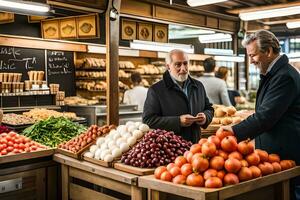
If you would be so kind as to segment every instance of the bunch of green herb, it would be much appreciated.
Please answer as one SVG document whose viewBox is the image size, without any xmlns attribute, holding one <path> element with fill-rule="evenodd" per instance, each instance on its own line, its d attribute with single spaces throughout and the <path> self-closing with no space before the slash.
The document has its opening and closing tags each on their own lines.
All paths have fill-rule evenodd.
<svg viewBox="0 0 300 200">
<path fill-rule="evenodd" d="M 23 135 L 24 135 L 30 138 L 35 141 L 50 147 L 56 147 L 61 143 L 65 141 L 67 141 L 83 132 L 87 129 L 86 127 L 77 123 L 75 123 L 63 117 L 56 118 L 52 117 L 51 117 L 46 120 L 40 121 L 33 125 L 27 128 L 23 131 Z"/>
</svg>

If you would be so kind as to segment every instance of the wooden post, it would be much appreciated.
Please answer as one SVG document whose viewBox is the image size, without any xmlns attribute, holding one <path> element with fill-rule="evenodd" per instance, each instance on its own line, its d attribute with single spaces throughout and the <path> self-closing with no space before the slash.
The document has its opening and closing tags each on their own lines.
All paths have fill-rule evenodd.
<svg viewBox="0 0 300 200">
<path fill-rule="evenodd" d="M 121 4 L 121 0 L 109 0 L 105 17 L 106 23 L 106 59 L 107 91 L 106 95 L 107 99 L 107 124 L 113 124 L 118 125 L 119 121 L 119 88 L 118 84 L 119 80 L 118 74 L 119 68 L 118 64 L 119 62 L 119 19 L 120 8 Z"/>
<path fill-rule="evenodd" d="M 69 167 L 66 165 L 62 164 L 61 167 L 62 185 L 61 183 L 62 187 L 62 200 L 68 200 L 69 198 Z"/>
<path fill-rule="evenodd" d="M 239 63 L 237 62 L 235 62 L 233 68 L 234 66 L 234 89 L 238 90 L 240 89 L 239 78 L 239 66 L 238 68 Z M 237 55 L 238 57 L 238 38 L 237 34 L 234 34 L 233 37 L 233 49 L 232 47 L 234 55 Z"/>
</svg>

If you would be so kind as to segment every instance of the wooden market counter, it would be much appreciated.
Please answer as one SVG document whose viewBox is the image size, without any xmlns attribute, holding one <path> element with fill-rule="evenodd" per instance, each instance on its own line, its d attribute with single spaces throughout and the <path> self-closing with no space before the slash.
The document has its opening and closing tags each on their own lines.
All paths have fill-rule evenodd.
<svg viewBox="0 0 300 200">
<path fill-rule="evenodd" d="M 148 200 L 154 200 L 165 199 L 169 195 L 165 193 L 176 195 L 176 197 L 168 198 L 166 199 L 174 199 L 179 196 L 197 200 L 212 200 L 235 199 L 252 199 L 259 200 L 266 199 L 270 200 L 274 199 L 283 200 L 289 200 L 289 181 L 290 179 L 300 175 L 300 166 L 274 174 L 255 179 L 249 181 L 243 182 L 237 185 L 224 187 L 219 189 L 199 188 L 182 185 L 175 184 L 161 180 L 155 179 L 154 175 L 144 176 L 140 177 L 138 182 L 139 187 L 148 188 Z"/>
<path fill-rule="evenodd" d="M 143 189 L 138 187 L 138 176 L 120 171 L 112 168 L 101 167 L 101 166 L 84 161 L 80 161 L 70 157 L 59 154 L 55 154 L 53 157 L 54 161 L 61 163 L 62 187 L 62 200 L 73 199 L 91 199 L 95 200 L 112 199 L 110 200 L 117 199 L 102 192 L 77 184 L 74 180 L 74 178 L 111 190 L 115 192 L 121 193 L 130 196 L 132 200 L 139 200 L 143 199 Z"/>
</svg>

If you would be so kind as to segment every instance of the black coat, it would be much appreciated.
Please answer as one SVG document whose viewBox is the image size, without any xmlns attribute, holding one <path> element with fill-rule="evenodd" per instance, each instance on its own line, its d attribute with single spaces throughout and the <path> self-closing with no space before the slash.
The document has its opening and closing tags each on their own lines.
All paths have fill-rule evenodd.
<svg viewBox="0 0 300 200">
<path fill-rule="evenodd" d="M 143 122 L 147 124 L 152 128 L 157 129 L 162 129 L 175 132 L 175 134 L 180 135 L 185 139 L 194 143 L 198 142 L 201 133 L 200 126 L 194 123 L 189 127 L 180 127 L 180 115 L 189 114 L 196 116 L 200 112 L 204 112 L 206 116 L 207 121 L 203 128 L 206 128 L 210 123 L 212 119 L 214 111 L 211 104 L 208 99 L 203 85 L 202 83 L 188 76 L 190 83 L 188 89 L 188 98 L 180 88 L 174 82 L 170 76 L 169 72 L 167 71 L 163 74 L 163 79 L 149 88 L 144 106 L 143 118 Z"/>
<path fill-rule="evenodd" d="M 299 149 L 300 145 L 300 76 L 298 71 L 288 64 L 288 59 L 286 55 L 282 55 L 280 59 L 275 64 L 269 73 L 265 76 L 261 76 L 260 85 L 257 94 L 255 114 L 252 115 L 238 125 L 233 126 L 233 130 L 240 141 L 249 138 L 255 138 L 255 143 L 256 147 L 267 151 L 270 153 L 277 153 L 284 159 L 293 159 L 300 165 L 300 153 Z"/>
</svg>

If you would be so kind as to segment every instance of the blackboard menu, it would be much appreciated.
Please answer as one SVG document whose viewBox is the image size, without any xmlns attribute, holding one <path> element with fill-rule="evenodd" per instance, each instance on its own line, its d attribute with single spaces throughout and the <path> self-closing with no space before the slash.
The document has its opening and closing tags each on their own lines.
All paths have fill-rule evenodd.
<svg viewBox="0 0 300 200">
<path fill-rule="evenodd" d="M 60 84 L 60 91 L 65 91 L 66 96 L 72 96 L 76 95 L 75 86 L 75 71 L 74 60 L 74 56 L 73 52 L 56 51 L 48 50 L 47 51 L 47 72 L 48 82 L 49 84 L 54 83 Z"/>
<path fill-rule="evenodd" d="M 0 73 L 22 73 L 22 81 L 27 80 L 28 80 L 28 71 L 45 71 L 45 50 L 37 49 L 24 48 L 14 47 L 0 46 Z"/>
</svg>

